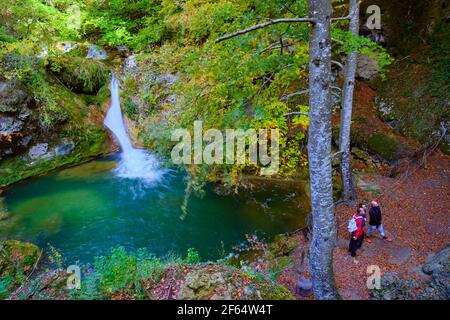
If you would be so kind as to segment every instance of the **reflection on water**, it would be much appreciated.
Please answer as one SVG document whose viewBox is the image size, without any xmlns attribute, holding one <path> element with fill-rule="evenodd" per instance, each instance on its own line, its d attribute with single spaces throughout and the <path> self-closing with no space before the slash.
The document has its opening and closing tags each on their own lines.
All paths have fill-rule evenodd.
<svg viewBox="0 0 450 320">
<path fill-rule="evenodd" d="M 84 261 L 91 261 L 93 257 L 108 253 L 110 247 L 122 245 L 129 249 L 146 248 L 156 255 L 164 255 L 171 252 L 184 255 L 187 249 L 191 247 L 196 248 L 204 259 L 217 259 L 224 243 L 226 250 L 245 239 L 245 234 L 257 232 L 269 237 L 275 234 L 296 229 L 304 223 L 305 212 L 310 212 L 306 205 L 304 191 L 296 186 L 270 185 L 261 184 L 252 191 L 246 191 L 240 195 L 220 196 L 208 189 L 205 196 L 201 199 L 194 196 L 190 198 L 187 217 L 183 220 L 180 219 L 185 187 L 184 176 L 174 171 L 168 171 L 157 184 L 147 185 L 140 180 L 118 178 L 112 173 L 118 156 L 113 156 L 106 159 L 89 163 L 18 184 L 6 192 L 6 204 L 11 213 L 11 218 L 0 222 L 0 238 L 30 241 L 42 246 L 49 244 L 59 249 L 69 262 Z"/>
</svg>

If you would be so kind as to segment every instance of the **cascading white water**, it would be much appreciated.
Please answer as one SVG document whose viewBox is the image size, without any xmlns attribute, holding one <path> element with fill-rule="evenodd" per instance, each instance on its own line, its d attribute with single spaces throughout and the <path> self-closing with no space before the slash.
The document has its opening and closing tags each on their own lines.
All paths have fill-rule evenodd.
<svg viewBox="0 0 450 320">
<path fill-rule="evenodd" d="M 137 179 L 143 179 L 147 181 L 156 181 L 163 177 L 164 170 L 160 169 L 156 157 L 144 150 L 134 148 L 128 135 L 125 127 L 120 106 L 119 93 L 119 86 L 118 81 L 113 75 L 110 83 L 111 103 L 106 117 L 104 123 L 113 133 L 119 142 L 121 149 L 121 159 L 117 168 L 116 172 L 119 177 Z"/>
</svg>

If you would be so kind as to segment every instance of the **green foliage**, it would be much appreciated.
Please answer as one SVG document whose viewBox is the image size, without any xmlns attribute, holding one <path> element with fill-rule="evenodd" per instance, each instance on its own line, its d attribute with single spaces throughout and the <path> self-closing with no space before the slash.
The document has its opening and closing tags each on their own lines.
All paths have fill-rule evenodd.
<svg viewBox="0 0 450 320">
<path fill-rule="evenodd" d="M 127 252 L 125 248 L 121 247 L 116 248 L 112 248 L 110 254 L 106 256 L 97 257 L 94 263 L 94 269 L 84 277 L 81 290 L 73 293 L 73 298 L 82 299 L 106 298 L 119 291 L 126 292 L 128 296 L 132 296 L 139 299 L 145 298 L 145 291 L 143 286 L 144 280 L 147 286 L 158 282 L 164 271 L 172 262 L 172 260 L 162 260 L 153 256 L 143 249 L 136 252 Z"/>
<path fill-rule="evenodd" d="M 47 257 L 52 266 L 53 267 L 59 269 L 63 269 L 64 263 L 63 257 L 62 256 L 60 252 L 54 247 L 50 245 L 49 248 Z"/>
<path fill-rule="evenodd" d="M 127 45 L 140 50 L 144 49 L 151 44 L 158 43 L 164 34 L 164 30 L 163 17 L 160 12 L 161 8 L 161 0 L 135 0 L 131 1 L 113 0 L 108 1 L 96 0 L 87 6 L 87 15 L 83 27 L 86 33 L 94 35 L 100 35 L 100 43 L 111 46 L 120 45 Z"/>
<path fill-rule="evenodd" d="M 1 278 L 0 281 L 0 299 L 4 299 L 8 297 L 10 293 L 10 292 L 13 288 L 14 282 L 14 276 L 11 275 Z"/>
<path fill-rule="evenodd" d="M 361 54 L 365 54 L 369 55 L 377 60 L 381 73 L 381 77 L 384 78 L 385 76 L 386 67 L 392 63 L 394 59 L 389 55 L 385 48 L 373 41 L 365 37 L 355 35 L 349 32 L 336 27 L 332 29 L 332 39 L 340 45 L 334 50 L 338 54 L 347 54 L 356 51 Z"/>
<path fill-rule="evenodd" d="M 200 263 L 200 257 L 198 251 L 193 248 L 189 248 L 187 252 L 187 255 L 186 260 L 188 264 L 196 264 Z"/>
</svg>

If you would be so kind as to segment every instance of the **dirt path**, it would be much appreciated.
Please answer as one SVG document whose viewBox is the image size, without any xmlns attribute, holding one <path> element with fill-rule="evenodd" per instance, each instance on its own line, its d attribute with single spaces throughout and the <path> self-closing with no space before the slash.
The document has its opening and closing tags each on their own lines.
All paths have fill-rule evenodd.
<svg viewBox="0 0 450 320">
<path fill-rule="evenodd" d="M 364 181 L 387 193 L 377 198 L 383 211 L 383 223 L 386 234 L 392 238 L 393 242 L 383 241 L 376 230 L 371 238 L 372 244 L 364 243 L 362 249 L 357 252 L 356 264 L 348 252 L 349 235 L 346 229 L 347 221 L 356 209 L 343 205 L 336 208 L 336 213 L 339 225 L 337 246 L 334 251 L 334 269 L 337 286 L 343 299 L 369 299 L 369 293 L 367 287 L 367 267 L 371 265 L 379 265 L 382 274 L 389 272 L 397 272 L 402 276 L 415 279 L 420 282 L 430 278 L 421 271 L 420 265 L 425 262 L 426 258 L 440 250 L 450 243 L 450 158 L 438 152 L 429 158 L 427 168 L 418 170 L 401 183 L 398 184 L 399 178 L 391 178 L 378 174 L 364 175 Z M 292 256 L 296 265 L 282 274 L 281 282 L 293 291 L 300 275 L 308 277 L 307 259 L 303 258 L 308 249 L 309 244 L 299 237 L 300 246 Z M 372 200 L 371 196 L 358 190 L 361 199 Z M 306 298 L 298 296 L 299 300 Z"/>
<path fill-rule="evenodd" d="M 403 276 L 421 281 L 429 278 L 421 272 L 420 265 L 424 263 L 427 257 L 446 246 L 450 241 L 450 168 L 450 157 L 437 153 L 429 159 L 427 169 L 419 169 L 403 182 L 398 184 L 399 180 L 376 174 L 365 177 L 366 180 L 378 186 L 382 192 L 387 192 L 378 199 L 383 211 L 383 223 L 386 233 L 395 240 L 389 243 L 382 240 L 375 231 L 371 244 L 364 242 L 363 247 L 359 252 L 356 265 L 347 252 L 348 244 L 348 234 L 345 223 L 351 215 L 353 210 L 344 206 L 337 208 L 336 213 L 340 222 L 338 245 L 334 253 L 334 267 L 337 284 L 344 299 L 368 299 L 368 291 L 366 285 L 367 276 L 366 272 L 368 265 L 378 265 L 383 273 L 392 271 L 397 272 Z M 369 195 L 364 196 L 370 200 Z"/>
</svg>

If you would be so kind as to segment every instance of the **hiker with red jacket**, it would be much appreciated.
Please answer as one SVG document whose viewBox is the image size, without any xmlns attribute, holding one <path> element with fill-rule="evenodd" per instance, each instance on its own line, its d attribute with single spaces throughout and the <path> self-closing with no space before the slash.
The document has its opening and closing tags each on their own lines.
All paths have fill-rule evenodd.
<svg viewBox="0 0 450 320">
<path fill-rule="evenodd" d="M 363 223 L 364 217 L 363 218 L 364 213 L 364 209 L 362 207 L 358 208 L 357 212 L 352 218 L 349 222 L 349 227 L 348 225 L 349 230 L 351 233 L 351 237 L 349 245 L 349 251 L 352 257 L 356 257 L 356 250 L 361 247 L 364 237 Z"/>
<path fill-rule="evenodd" d="M 381 210 L 377 202 L 376 201 L 372 201 L 371 203 L 371 207 L 369 211 L 369 218 L 370 216 L 369 225 L 369 229 L 366 236 L 368 244 L 372 242 L 369 238 L 372 233 L 376 228 L 382 237 L 383 239 L 384 240 L 389 242 L 393 241 L 385 235 L 382 223 L 382 217 Z"/>
</svg>

